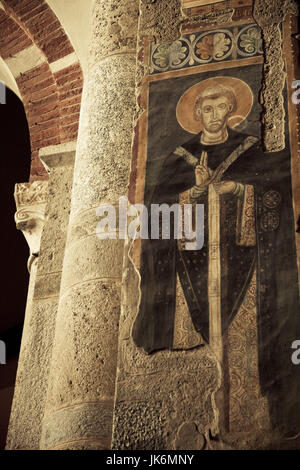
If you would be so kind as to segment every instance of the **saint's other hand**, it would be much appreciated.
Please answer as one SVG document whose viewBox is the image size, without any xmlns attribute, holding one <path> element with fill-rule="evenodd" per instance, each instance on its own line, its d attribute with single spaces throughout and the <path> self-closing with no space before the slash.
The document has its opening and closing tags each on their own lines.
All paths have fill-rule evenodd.
<svg viewBox="0 0 300 470">
<path fill-rule="evenodd" d="M 213 183 L 214 188 L 218 195 L 234 193 L 235 190 L 237 186 L 235 182 L 233 181 L 223 181 L 219 182 Z"/>
</svg>

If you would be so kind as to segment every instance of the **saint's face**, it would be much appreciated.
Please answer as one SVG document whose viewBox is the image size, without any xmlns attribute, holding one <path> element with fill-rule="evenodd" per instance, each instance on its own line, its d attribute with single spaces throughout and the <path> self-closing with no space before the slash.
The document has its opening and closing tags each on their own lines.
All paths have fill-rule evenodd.
<svg viewBox="0 0 300 470">
<path fill-rule="evenodd" d="M 202 102 L 201 107 L 198 108 L 197 113 L 198 113 L 203 125 L 203 128 L 210 133 L 217 133 L 226 125 L 227 119 L 233 108 L 232 104 L 229 101 L 226 96 L 221 96 L 215 99 L 207 98 Z"/>
</svg>

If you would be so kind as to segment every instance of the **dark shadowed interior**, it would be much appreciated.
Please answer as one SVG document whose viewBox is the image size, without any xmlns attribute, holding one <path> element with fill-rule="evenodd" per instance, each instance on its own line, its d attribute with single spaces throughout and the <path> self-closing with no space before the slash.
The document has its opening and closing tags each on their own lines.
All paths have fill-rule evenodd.
<svg viewBox="0 0 300 470">
<path fill-rule="evenodd" d="M 22 232 L 17 230 L 14 219 L 16 208 L 14 198 L 14 187 L 16 183 L 27 182 L 29 178 L 30 166 L 30 145 L 27 121 L 23 105 L 17 96 L 10 90 L 6 88 L 6 104 L 0 105 L 1 147 L 0 173 L 1 177 L 1 195 L 3 215 L 0 234 L 2 251 L 1 259 L 2 269 L 2 290 L 0 298 L 0 340 L 4 341 L 6 346 L 6 365 L 0 365 L 0 449 L 4 448 L 13 393 L 24 318 L 28 283 L 27 260 L 29 252 L 28 247 Z"/>
</svg>

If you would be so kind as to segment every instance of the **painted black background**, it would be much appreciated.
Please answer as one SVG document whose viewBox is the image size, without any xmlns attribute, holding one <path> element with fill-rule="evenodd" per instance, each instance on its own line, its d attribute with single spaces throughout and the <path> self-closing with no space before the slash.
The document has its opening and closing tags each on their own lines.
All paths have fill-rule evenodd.
<svg viewBox="0 0 300 470">
<path fill-rule="evenodd" d="M 260 137 L 261 132 L 260 119 L 262 110 L 258 100 L 259 93 L 261 89 L 262 73 L 262 64 L 231 68 L 222 70 L 199 73 L 192 75 L 162 80 L 150 83 L 149 92 L 149 108 L 148 131 L 145 202 L 147 204 L 149 197 L 151 197 L 151 190 L 154 186 L 164 158 L 178 146 L 191 139 L 194 135 L 182 129 L 177 120 L 176 115 L 176 107 L 180 98 L 185 91 L 194 85 L 209 78 L 221 76 L 229 76 L 241 79 L 249 85 L 254 95 L 254 102 L 252 110 L 247 119 L 238 127 L 234 130 L 240 130 L 244 133 Z M 238 97 L 238 99 L 243 99 L 243 97 Z"/>
</svg>

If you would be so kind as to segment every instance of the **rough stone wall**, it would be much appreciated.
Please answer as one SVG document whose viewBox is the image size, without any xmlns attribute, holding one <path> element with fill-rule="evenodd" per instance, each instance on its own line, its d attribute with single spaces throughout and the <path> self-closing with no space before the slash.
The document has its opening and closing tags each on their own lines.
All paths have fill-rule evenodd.
<svg viewBox="0 0 300 470">
<path fill-rule="evenodd" d="M 286 76 L 284 69 L 281 26 L 283 21 L 288 13 L 297 14 L 297 4 L 292 0 L 288 0 L 280 1 L 274 0 L 266 2 L 263 0 L 258 0 L 254 1 L 253 17 L 261 28 L 264 42 L 264 52 L 265 56 L 264 65 L 264 76 L 261 93 L 261 103 L 263 107 L 263 113 L 262 120 L 264 144 L 266 151 L 277 151 L 282 150 L 285 146 L 285 118 L 283 92 Z"/>
</svg>

